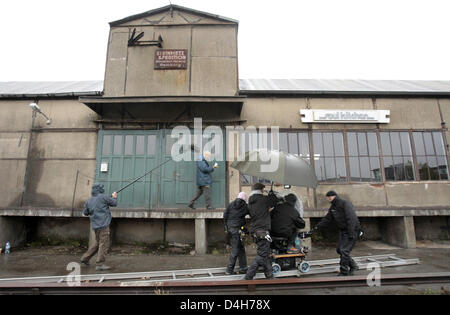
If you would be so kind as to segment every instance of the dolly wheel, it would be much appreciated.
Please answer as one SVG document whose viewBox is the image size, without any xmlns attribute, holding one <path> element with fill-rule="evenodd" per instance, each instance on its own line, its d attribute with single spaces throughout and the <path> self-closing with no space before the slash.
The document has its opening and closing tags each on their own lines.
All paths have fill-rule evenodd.
<svg viewBox="0 0 450 315">
<path fill-rule="evenodd" d="M 303 273 L 305 273 L 309 272 L 310 268 L 310 264 L 308 262 L 304 261 L 302 261 L 298 266 L 298 270 Z"/>
<path fill-rule="evenodd" d="M 281 266 L 279 264 L 275 263 L 272 264 L 272 269 L 274 276 L 275 276 L 281 272 Z"/>
</svg>

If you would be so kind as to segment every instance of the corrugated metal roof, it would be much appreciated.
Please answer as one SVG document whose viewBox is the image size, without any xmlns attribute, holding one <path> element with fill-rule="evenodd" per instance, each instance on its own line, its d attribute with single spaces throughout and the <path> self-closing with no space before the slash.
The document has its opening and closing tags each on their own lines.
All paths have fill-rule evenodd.
<svg viewBox="0 0 450 315">
<path fill-rule="evenodd" d="M 398 80 L 330 80 L 308 79 L 239 79 L 240 95 L 255 94 L 326 94 L 349 95 L 353 94 L 364 95 L 443 95 L 450 96 L 450 81 L 420 81 Z M 101 95 L 103 90 L 103 81 L 40 81 L 36 82 L 26 81 L 16 81 L 14 82 L 0 82 L 0 98 L 45 97 L 86 96 Z"/>
<path fill-rule="evenodd" d="M 103 90 L 103 81 L 33 81 L 11 81 L 9 82 L 0 82 L 0 98 L 16 97 L 56 97 L 73 96 L 96 95 L 100 95 Z"/>
<path fill-rule="evenodd" d="M 391 80 L 331 80 L 309 79 L 239 79 L 240 94 L 279 93 L 284 94 L 288 93 L 315 94 L 450 94 L 450 81 L 435 81 Z"/>
</svg>

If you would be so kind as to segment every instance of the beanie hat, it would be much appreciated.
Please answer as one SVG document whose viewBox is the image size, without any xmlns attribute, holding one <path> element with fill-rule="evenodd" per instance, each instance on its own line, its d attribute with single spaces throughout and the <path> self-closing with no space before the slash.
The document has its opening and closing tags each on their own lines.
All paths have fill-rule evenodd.
<svg viewBox="0 0 450 315">
<path fill-rule="evenodd" d="M 332 191 L 328 191 L 326 195 L 328 197 L 333 196 L 337 196 L 337 193 L 335 191 L 331 190 Z"/>
<path fill-rule="evenodd" d="M 247 194 L 244 192 L 240 192 L 238 196 L 238 198 L 243 200 L 246 201 L 247 201 Z"/>
</svg>

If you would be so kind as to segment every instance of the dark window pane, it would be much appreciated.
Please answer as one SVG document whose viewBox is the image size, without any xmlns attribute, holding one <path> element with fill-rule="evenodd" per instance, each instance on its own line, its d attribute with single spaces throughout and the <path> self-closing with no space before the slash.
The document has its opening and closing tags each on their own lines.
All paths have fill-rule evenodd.
<svg viewBox="0 0 450 315">
<path fill-rule="evenodd" d="M 321 158 L 323 155 L 323 150 L 322 137 L 322 133 L 313 133 L 313 141 L 314 155 L 319 155 Z"/>
<path fill-rule="evenodd" d="M 434 156 L 428 156 L 427 158 L 428 166 L 429 164 L 430 178 L 432 180 L 439 180 L 439 174 L 436 157 Z"/>
<path fill-rule="evenodd" d="M 283 132 L 280 132 L 279 135 L 279 151 L 286 152 L 287 154 L 288 150 L 288 143 L 287 134 Z"/>
<path fill-rule="evenodd" d="M 149 135 L 148 137 L 147 150 L 147 154 L 150 155 L 155 155 L 156 149 L 156 135 Z"/>
<path fill-rule="evenodd" d="M 391 157 L 384 157 L 383 162 L 384 160 L 384 164 L 385 174 L 386 180 L 395 180 L 394 169 L 393 165 L 393 161 Z"/>
<path fill-rule="evenodd" d="M 447 160 L 445 156 L 438 156 L 437 159 L 438 167 L 441 181 L 442 180 L 448 180 L 448 171 Z"/>
<path fill-rule="evenodd" d="M 350 176 L 352 181 L 360 181 L 360 175 L 359 162 L 359 158 L 357 157 L 349 157 L 350 169 Z"/>
<path fill-rule="evenodd" d="M 419 175 L 421 180 L 429 180 L 430 178 L 428 168 L 428 164 L 427 160 L 425 156 L 417 156 L 417 161 L 419 169 Z"/>
<path fill-rule="evenodd" d="M 369 155 L 372 156 L 377 156 L 379 155 L 378 150 L 378 143 L 376 133 L 372 132 L 368 132 L 367 134 L 368 142 Z"/>
<path fill-rule="evenodd" d="M 333 133 L 323 133 L 323 142 L 324 152 L 324 156 L 330 157 L 334 156 Z"/>
<path fill-rule="evenodd" d="M 434 155 L 435 153 L 433 143 L 432 136 L 430 132 L 425 132 L 424 131 L 423 136 L 425 147 L 425 154 L 428 155 Z"/>
<path fill-rule="evenodd" d="M 299 153 L 298 148 L 298 144 L 297 133 L 288 133 L 289 149 L 289 153 L 293 154 L 297 154 Z"/>
<path fill-rule="evenodd" d="M 409 133 L 405 132 L 401 132 L 400 135 L 402 150 L 403 155 L 412 155 Z"/>
<path fill-rule="evenodd" d="M 366 138 L 366 134 L 364 133 L 359 133 L 357 134 L 358 138 L 358 141 L 359 155 L 367 156 L 368 154 L 367 143 Z"/>
<path fill-rule="evenodd" d="M 387 132 L 381 132 L 380 135 L 381 144 L 382 150 L 382 154 L 386 156 L 386 155 L 388 156 L 392 155 L 389 133 Z"/>
<path fill-rule="evenodd" d="M 114 137 L 114 147 L 113 151 L 115 155 L 119 155 L 122 154 L 122 140 L 123 136 L 117 135 L 115 136 Z"/>
<path fill-rule="evenodd" d="M 325 161 L 325 165 L 326 179 L 330 181 L 335 181 L 336 179 L 336 174 L 335 159 L 333 158 L 325 158 L 324 163 Z"/>
<path fill-rule="evenodd" d="M 404 161 L 405 175 L 405 179 L 408 180 L 415 180 L 414 171 L 413 161 L 411 156 L 407 157 L 404 157 L 403 163 Z"/>
<path fill-rule="evenodd" d="M 334 148 L 335 156 L 342 156 L 346 155 L 344 153 L 343 136 L 342 133 L 334 133 L 333 136 L 334 144 Z"/>
<path fill-rule="evenodd" d="M 127 155 L 132 155 L 133 153 L 133 142 L 134 136 L 130 135 L 126 135 L 125 138 L 125 150 L 124 154 Z"/>
<path fill-rule="evenodd" d="M 298 133 L 299 147 L 299 153 L 301 157 L 308 157 L 309 159 L 309 137 L 308 133 L 304 132 L 300 133 Z"/>
<path fill-rule="evenodd" d="M 361 157 L 360 159 L 361 177 L 362 181 L 370 181 L 371 177 L 369 159 L 368 157 Z"/>
<path fill-rule="evenodd" d="M 316 176 L 319 181 L 321 181 L 325 180 L 325 173 L 324 158 L 322 157 L 318 158 L 315 158 L 315 170 Z"/>
<path fill-rule="evenodd" d="M 371 176 L 372 178 L 373 179 L 377 181 L 381 181 L 381 171 L 380 167 L 379 158 L 377 157 L 370 157 Z"/>
<path fill-rule="evenodd" d="M 349 156 L 358 156 L 358 151 L 357 142 L 356 133 L 350 132 L 348 133 L 347 134 L 347 138 L 348 146 Z"/>
<path fill-rule="evenodd" d="M 404 167 L 403 157 L 394 156 L 393 158 L 394 164 L 395 180 L 404 180 L 406 179 Z"/>
<path fill-rule="evenodd" d="M 398 132 L 391 132 L 390 134 L 392 150 L 394 156 L 401 156 L 402 154 L 401 146 L 400 137 Z"/>
<path fill-rule="evenodd" d="M 436 151 L 436 155 L 445 155 L 445 149 L 442 134 L 441 132 L 433 132 L 433 138 L 435 146 Z"/>
<path fill-rule="evenodd" d="M 346 181 L 346 175 L 347 177 L 345 162 L 345 158 L 339 158 L 339 157 L 335 159 L 336 167 L 337 177 L 338 181 Z"/>
<path fill-rule="evenodd" d="M 144 155 L 145 149 L 144 145 L 145 146 L 144 142 L 145 140 L 145 136 L 136 136 L 136 155 Z"/>
<path fill-rule="evenodd" d="M 102 151 L 102 155 L 110 155 L 111 153 L 111 146 L 112 136 L 110 135 L 105 135 L 103 136 Z"/>
<path fill-rule="evenodd" d="M 413 137 L 416 154 L 417 155 L 425 155 L 425 151 L 422 134 L 421 132 L 413 132 Z"/>
</svg>

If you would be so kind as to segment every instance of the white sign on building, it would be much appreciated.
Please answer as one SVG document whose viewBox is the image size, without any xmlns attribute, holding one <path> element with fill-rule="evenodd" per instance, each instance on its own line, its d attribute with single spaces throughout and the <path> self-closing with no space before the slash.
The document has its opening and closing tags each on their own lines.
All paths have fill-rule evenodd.
<svg viewBox="0 0 450 315">
<path fill-rule="evenodd" d="M 301 119 L 303 123 L 390 123 L 390 110 L 316 110 L 302 109 L 300 111 Z"/>
</svg>

